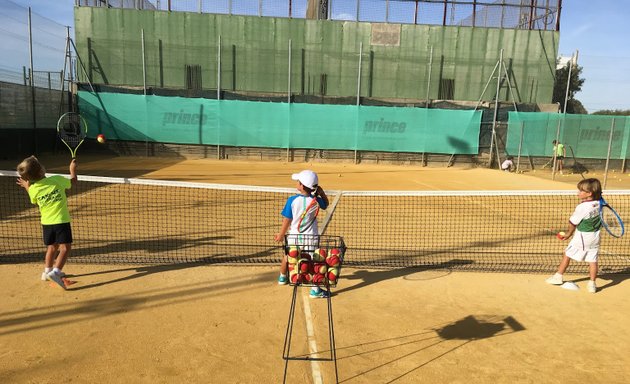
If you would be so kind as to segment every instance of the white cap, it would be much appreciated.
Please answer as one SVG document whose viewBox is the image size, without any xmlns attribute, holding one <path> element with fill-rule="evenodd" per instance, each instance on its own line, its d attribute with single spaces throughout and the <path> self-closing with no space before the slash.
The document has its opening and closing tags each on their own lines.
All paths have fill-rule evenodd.
<svg viewBox="0 0 630 384">
<path fill-rule="evenodd" d="M 318 177 L 316 173 L 312 171 L 308 170 L 304 170 L 298 173 L 292 174 L 292 179 L 300 182 L 301 184 L 310 189 L 315 189 L 318 184 Z"/>
</svg>

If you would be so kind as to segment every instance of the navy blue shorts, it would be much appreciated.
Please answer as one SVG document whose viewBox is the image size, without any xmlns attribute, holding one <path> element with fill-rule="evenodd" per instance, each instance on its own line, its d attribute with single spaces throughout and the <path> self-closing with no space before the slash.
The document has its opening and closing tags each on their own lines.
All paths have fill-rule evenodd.
<svg viewBox="0 0 630 384">
<path fill-rule="evenodd" d="M 45 245 L 62 244 L 68 244 L 73 242 L 72 235 L 71 227 L 70 223 L 61 223 L 63 224 L 42 225 L 43 229 L 43 240 Z"/>
</svg>

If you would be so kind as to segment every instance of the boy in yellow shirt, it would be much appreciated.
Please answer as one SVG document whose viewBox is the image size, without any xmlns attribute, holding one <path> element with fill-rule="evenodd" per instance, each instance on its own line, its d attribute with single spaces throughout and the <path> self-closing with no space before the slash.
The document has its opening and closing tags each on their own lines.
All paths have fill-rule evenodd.
<svg viewBox="0 0 630 384">
<path fill-rule="evenodd" d="M 77 182 L 76 168 L 77 164 L 74 158 L 69 165 L 70 179 L 57 175 L 46 177 L 44 168 L 35 156 L 30 156 L 22 161 L 17 167 L 18 175 L 17 184 L 26 190 L 32 204 L 37 204 L 40 209 L 44 243 L 47 247 L 45 258 L 45 268 L 42 274 L 42 280 L 49 280 L 66 289 L 63 279 L 65 275 L 62 271 L 71 249 L 72 233 L 70 224 L 71 220 L 65 190 L 70 188 Z"/>
</svg>

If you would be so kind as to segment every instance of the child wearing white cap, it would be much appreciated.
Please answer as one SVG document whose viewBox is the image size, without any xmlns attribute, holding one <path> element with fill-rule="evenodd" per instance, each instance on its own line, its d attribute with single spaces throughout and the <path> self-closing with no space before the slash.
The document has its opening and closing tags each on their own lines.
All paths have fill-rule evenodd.
<svg viewBox="0 0 630 384">
<path fill-rule="evenodd" d="M 304 170 L 300 172 L 292 175 L 292 179 L 297 181 L 297 189 L 299 193 L 288 198 L 283 210 L 281 212 L 283 219 L 280 231 L 274 237 L 275 241 L 282 242 L 286 234 L 292 235 L 319 235 L 317 224 L 317 210 L 309 210 L 308 207 L 316 204 L 322 209 L 326 209 L 329 204 L 328 198 L 324 191 L 318 184 L 318 177 L 315 172 L 308 170 Z M 278 284 L 283 285 L 288 284 L 287 269 L 287 256 L 284 255 L 281 265 Z M 315 298 L 326 298 L 329 293 L 320 289 L 319 287 L 311 288 L 310 297 Z M 300 240 L 299 236 L 296 236 L 298 243 Z"/>
</svg>

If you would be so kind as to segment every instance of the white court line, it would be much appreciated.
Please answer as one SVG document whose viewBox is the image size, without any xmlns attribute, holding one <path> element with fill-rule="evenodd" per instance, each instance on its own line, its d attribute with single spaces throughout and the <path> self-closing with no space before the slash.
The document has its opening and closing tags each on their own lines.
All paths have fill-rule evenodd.
<svg viewBox="0 0 630 384">
<path fill-rule="evenodd" d="M 314 355 L 318 350 L 315 338 L 314 330 L 310 306 L 309 290 L 303 290 L 305 293 L 302 294 L 303 304 L 305 319 L 307 336 L 307 340 L 309 348 L 309 355 L 314 357 Z M 322 377 L 318 361 L 314 360 L 311 360 L 311 368 L 313 380 L 313 384 L 323 384 Z"/>
</svg>

